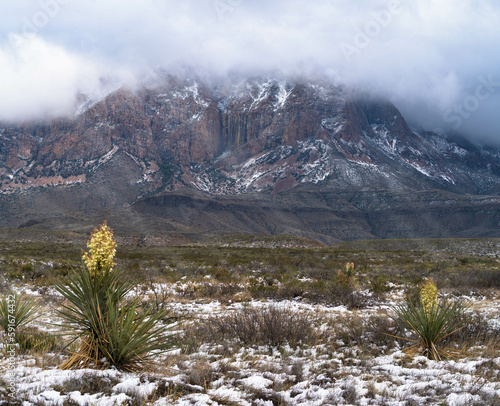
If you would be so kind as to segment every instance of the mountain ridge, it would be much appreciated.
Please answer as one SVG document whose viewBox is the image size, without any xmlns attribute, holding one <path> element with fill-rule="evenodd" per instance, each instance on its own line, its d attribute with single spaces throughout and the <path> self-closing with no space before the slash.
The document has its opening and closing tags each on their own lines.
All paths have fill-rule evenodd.
<svg viewBox="0 0 500 406">
<path fill-rule="evenodd" d="M 27 224 L 52 227 L 57 217 L 65 218 L 60 227 L 75 227 L 98 213 L 121 212 L 138 222 L 147 218 L 152 230 L 169 232 L 208 233 L 212 232 L 289 233 L 328 242 L 340 239 L 405 237 L 412 236 L 500 236 L 496 213 L 500 205 L 500 150 L 492 147 L 477 146 L 458 139 L 447 139 L 430 132 L 412 130 L 395 106 L 387 101 L 353 96 L 348 89 L 325 82 L 260 78 L 207 85 L 201 81 L 166 76 L 160 85 L 141 88 L 134 92 L 120 87 L 97 101 L 81 96 L 76 116 L 42 123 L 0 124 L 0 226 L 16 227 Z M 177 211 L 178 222 L 168 196 L 183 200 L 188 217 Z M 271 201 L 274 209 L 264 213 L 254 205 Z M 233 216 L 244 217 L 245 210 L 254 213 L 247 226 Z M 82 213 L 82 220 L 66 223 L 72 210 Z M 327 229 L 315 225 L 322 215 L 331 220 Z M 417 219 L 426 211 L 435 213 L 419 225 Z M 287 200 L 301 199 L 310 205 L 284 204 Z M 488 224 L 477 218 L 479 212 L 487 212 Z M 202 213 L 210 216 L 212 223 L 200 221 Z M 205 201 L 206 205 L 190 207 L 194 201 Z M 269 227 L 259 227 L 259 218 L 269 223 Z M 425 196 L 426 205 L 411 197 Z M 339 207 L 324 203 L 325 199 L 338 202 Z M 381 214 L 391 226 L 383 228 Z M 394 203 L 392 220 L 388 200 Z M 204 193 L 204 197 L 192 198 L 193 193 Z M 164 226 L 153 225 L 155 216 Z M 446 214 L 446 207 L 453 207 L 453 213 Z M 435 221 L 444 216 L 451 220 Z M 399 217 L 401 225 L 392 223 Z M 428 209 L 432 204 L 440 210 Z"/>
</svg>

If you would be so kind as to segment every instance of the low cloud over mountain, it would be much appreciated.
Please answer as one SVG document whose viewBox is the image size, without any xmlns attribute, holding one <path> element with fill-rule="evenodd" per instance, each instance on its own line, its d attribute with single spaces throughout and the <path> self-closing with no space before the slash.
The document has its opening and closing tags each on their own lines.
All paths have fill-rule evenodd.
<svg viewBox="0 0 500 406">
<path fill-rule="evenodd" d="M 313 2 L 294 0 L 253 1 L 245 0 L 124 1 L 110 0 L 77 2 L 66 0 L 21 0 L 4 5 L 0 18 L 0 120 L 15 120 L 68 114 L 73 107 L 75 94 L 79 92 L 97 95 L 121 82 L 131 87 L 161 68 L 174 72 L 188 67 L 214 75 L 224 75 L 231 71 L 253 76 L 277 71 L 287 76 L 321 76 L 356 89 L 389 98 L 401 109 L 407 118 L 430 130 L 456 131 L 496 143 L 500 128 L 496 115 L 500 104 L 499 44 L 500 7 L 494 0 L 428 0 L 334 1 L 320 0 Z M 485 81 L 491 85 L 481 87 Z"/>
</svg>

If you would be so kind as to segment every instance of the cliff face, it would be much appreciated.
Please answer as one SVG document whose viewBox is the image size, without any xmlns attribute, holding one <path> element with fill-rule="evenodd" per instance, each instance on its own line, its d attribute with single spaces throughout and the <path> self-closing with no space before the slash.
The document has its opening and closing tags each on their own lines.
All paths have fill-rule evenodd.
<svg viewBox="0 0 500 406">
<path fill-rule="evenodd" d="M 350 98 L 344 89 L 323 83 L 289 82 L 272 79 L 256 79 L 210 87 L 200 82 L 167 77 L 162 85 L 133 92 L 119 89 L 96 103 L 83 103 L 75 117 L 43 123 L 25 123 L 21 125 L 3 125 L 0 134 L 0 190 L 4 193 L 12 193 L 44 185 L 59 185 L 85 181 L 119 151 L 129 154 L 140 168 L 149 193 L 191 187 L 219 195 L 241 193 L 250 191 L 279 192 L 301 183 L 330 181 L 337 187 L 384 186 L 422 188 L 437 187 L 460 192 L 475 193 L 498 189 L 499 176 L 498 152 L 470 146 L 466 148 L 431 134 L 417 134 L 410 129 L 397 109 L 388 102 L 358 100 Z"/>
<path fill-rule="evenodd" d="M 498 195 L 500 191 L 500 153 L 498 149 L 476 146 L 460 139 L 448 140 L 431 133 L 412 131 L 395 107 L 389 102 L 351 97 L 349 91 L 328 83 L 299 80 L 258 79 L 210 84 L 199 81 L 168 76 L 159 84 L 132 91 L 119 89 L 96 101 L 81 97 L 75 116 L 46 122 L 30 122 L 18 124 L 0 124 L 0 205 L 4 213 L 0 224 L 19 225 L 49 207 L 52 214 L 77 207 L 82 211 L 130 207 L 140 200 L 188 189 L 198 190 L 219 197 L 253 193 L 282 195 L 300 185 L 317 185 L 307 193 L 335 193 L 346 198 L 351 205 L 346 215 L 359 218 L 359 211 L 369 207 L 370 213 L 382 213 L 384 203 L 369 194 L 387 192 L 410 196 L 415 193 L 437 190 L 458 195 Z M 51 203 L 56 197 L 63 202 L 58 206 Z M 379 202 L 377 208 L 363 198 Z M 375 221 L 366 216 L 365 225 Z M 467 203 L 467 211 L 475 205 Z"/>
</svg>

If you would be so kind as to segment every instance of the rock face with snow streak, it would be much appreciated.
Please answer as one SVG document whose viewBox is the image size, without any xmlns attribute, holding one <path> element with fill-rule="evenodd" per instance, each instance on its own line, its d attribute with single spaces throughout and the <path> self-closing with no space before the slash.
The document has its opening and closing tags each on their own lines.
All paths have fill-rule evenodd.
<svg viewBox="0 0 500 406">
<path fill-rule="evenodd" d="M 340 196 L 378 192 L 376 199 L 389 192 L 410 196 L 414 193 L 424 193 L 439 190 L 447 196 L 492 195 L 490 203 L 495 205 L 500 191 L 500 150 L 473 145 L 461 139 L 449 140 L 427 132 L 411 130 L 396 108 L 389 102 L 355 96 L 347 89 L 321 81 L 266 79 L 257 78 L 208 84 L 198 80 L 167 76 L 153 86 L 146 86 L 134 92 L 119 88 L 96 102 L 82 98 L 74 116 L 41 123 L 0 124 L 0 205 L 4 213 L 0 225 L 18 226 L 34 220 L 48 207 L 52 207 L 45 217 L 53 217 L 75 208 L 82 211 L 132 207 L 142 200 L 189 189 L 207 193 L 211 199 L 250 193 L 277 195 L 274 205 L 279 212 L 283 208 L 279 198 L 283 192 L 311 184 L 308 194 L 336 193 Z M 372 202 L 358 201 L 355 210 L 381 210 L 384 203 L 374 208 Z M 369 230 L 346 238 L 378 236 L 377 231 Z M 52 197 L 58 194 L 65 197 L 63 202 L 54 205 Z M 474 204 L 466 203 L 467 211 L 474 210 Z M 328 235 L 336 234 L 334 226 Z"/>
</svg>

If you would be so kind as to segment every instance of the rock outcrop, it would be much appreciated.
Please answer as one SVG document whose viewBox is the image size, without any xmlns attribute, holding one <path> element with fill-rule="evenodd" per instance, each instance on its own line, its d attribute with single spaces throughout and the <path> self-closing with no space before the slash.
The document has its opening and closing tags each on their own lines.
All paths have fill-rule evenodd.
<svg viewBox="0 0 500 406">
<path fill-rule="evenodd" d="M 393 234 L 375 230 L 373 213 L 383 213 L 384 203 L 378 198 L 387 192 L 400 197 L 411 213 L 411 200 L 402 197 L 439 190 L 442 196 L 491 195 L 489 210 L 495 205 L 500 189 L 500 153 L 498 149 L 474 145 L 460 138 L 447 139 L 432 133 L 411 129 L 394 105 L 386 101 L 352 96 L 347 89 L 320 81 L 265 79 L 257 78 L 209 85 L 198 80 L 166 76 L 161 83 L 134 91 L 118 89 L 99 100 L 91 100 L 81 95 L 74 116 L 44 122 L 0 123 L 0 205 L 3 211 L 0 225 L 18 226 L 48 210 L 43 217 L 57 216 L 57 205 L 47 203 L 52 198 L 60 199 L 61 213 L 76 207 L 85 212 L 128 207 L 143 215 L 147 205 L 141 201 L 154 202 L 156 198 L 190 189 L 208 194 L 211 199 L 241 195 L 275 194 L 280 196 L 300 185 L 315 185 L 307 191 L 330 196 L 334 193 L 351 208 L 342 215 L 365 219 L 363 232 L 343 233 L 344 238 Z M 335 235 L 335 227 L 331 225 L 330 231 L 320 231 L 326 235 Z M 473 210 L 474 204 L 466 203 L 467 210 Z M 294 224 L 294 233 L 301 228 Z"/>
</svg>

